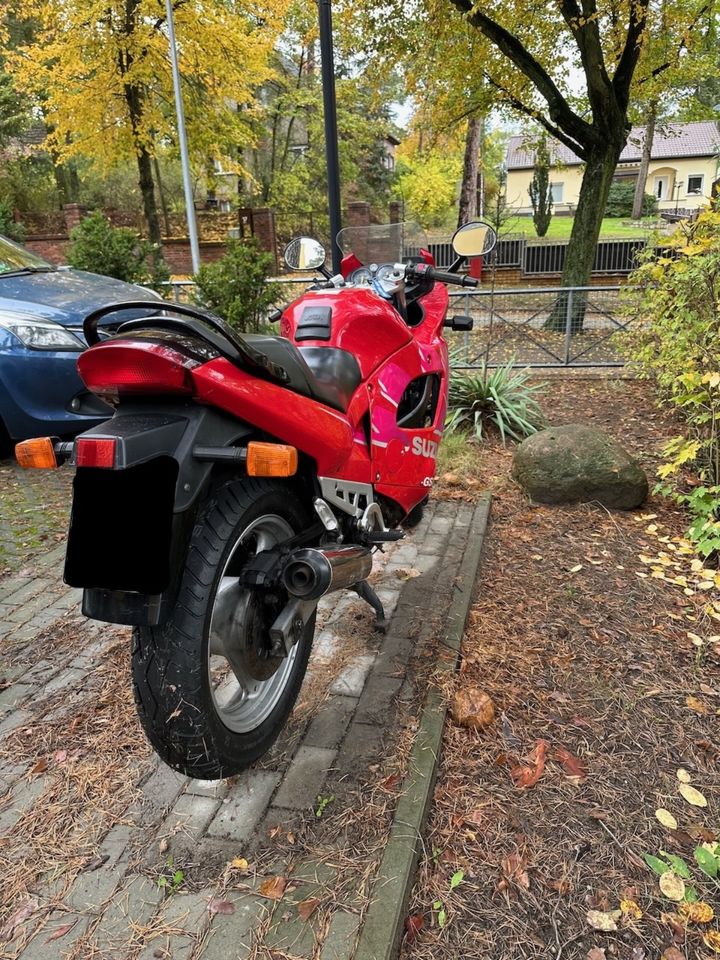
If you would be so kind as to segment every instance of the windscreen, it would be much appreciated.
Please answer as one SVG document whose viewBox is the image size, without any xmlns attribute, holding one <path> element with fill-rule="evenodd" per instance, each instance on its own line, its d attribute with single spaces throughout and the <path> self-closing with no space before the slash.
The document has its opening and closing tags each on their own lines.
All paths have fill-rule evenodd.
<svg viewBox="0 0 720 960">
<path fill-rule="evenodd" d="M 0 236 L 0 275 L 24 269 L 52 269 L 51 265 L 46 261 L 3 236 Z"/>
<path fill-rule="evenodd" d="M 363 265 L 400 262 L 409 257 L 417 257 L 421 248 L 427 248 L 428 240 L 423 228 L 415 222 L 403 222 L 391 224 L 348 227 L 338 232 L 337 241 L 343 255 L 354 254 Z"/>
</svg>

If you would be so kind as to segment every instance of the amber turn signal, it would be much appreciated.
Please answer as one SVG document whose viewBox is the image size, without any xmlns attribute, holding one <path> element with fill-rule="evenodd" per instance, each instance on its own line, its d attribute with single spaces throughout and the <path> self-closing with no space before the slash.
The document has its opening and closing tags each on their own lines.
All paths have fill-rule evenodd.
<svg viewBox="0 0 720 960">
<path fill-rule="evenodd" d="M 15 453 L 18 464 L 25 469 L 32 468 L 49 469 L 56 468 L 58 465 L 54 449 L 53 439 L 49 437 L 28 439 L 17 444 L 15 448 Z"/>
<path fill-rule="evenodd" d="M 248 444 L 246 466 L 248 475 L 259 477 L 289 477 L 296 474 L 298 463 L 298 457 L 297 450 L 294 446 L 253 441 Z"/>
</svg>

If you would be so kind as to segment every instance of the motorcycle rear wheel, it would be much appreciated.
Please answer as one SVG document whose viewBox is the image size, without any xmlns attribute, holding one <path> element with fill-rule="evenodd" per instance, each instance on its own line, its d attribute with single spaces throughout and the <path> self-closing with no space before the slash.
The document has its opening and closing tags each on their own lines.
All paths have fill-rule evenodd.
<svg viewBox="0 0 720 960">
<path fill-rule="evenodd" d="M 271 595 L 239 586 L 237 575 L 250 556 L 292 537 L 306 527 L 309 519 L 299 500 L 279 482 L 247 479 L 226 484 L 212 495 L 198 519 L 192 535 L 177 602 L 169 620 L 158 628 L 138 628 L 133 632 L 132 659 L 133 687 L 139 718 L 152 747 L 169 766 L 191 777 L 212 780 L 237 774 L 267 752 L 284 725 L 297 698 L 307 666 L 314 629 L 314 615 L 287 657 L 269 656 L 269 627 L 288 599 L 283 590 Z"/>
</svg>

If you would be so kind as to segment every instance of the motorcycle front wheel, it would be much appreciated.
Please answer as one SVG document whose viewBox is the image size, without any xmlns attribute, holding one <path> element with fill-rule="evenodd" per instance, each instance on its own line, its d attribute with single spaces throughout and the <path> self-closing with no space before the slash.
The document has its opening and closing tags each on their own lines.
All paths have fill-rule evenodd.
<svg viewBox="0 0 720 960">
<path fill-rule="evenodd" d="M 305 529 L 310 521 L 300 502 L 285 486 L 273 481 L 247 479 L 226 484 L 212 495 L 199 516 L 192 535 L 178 597 L 170 619 L 160 627 L 134 629 L 132 649 L 132 674 L 135 699 L 140 721 L 153 748 L 168 765 L 190 777 L 212 780 L 240 773 L 269 749 L 287 720 L 298 695 L 307 666 L 314 629 L 314 615 L 288 656 L 271 656 L 269 628 L 288 600 L 287 594 L 281 587 L 273 591 L 251 589 L 240 584 L 237 577 L 252 556 L 277 545 Z"/>
</svg>

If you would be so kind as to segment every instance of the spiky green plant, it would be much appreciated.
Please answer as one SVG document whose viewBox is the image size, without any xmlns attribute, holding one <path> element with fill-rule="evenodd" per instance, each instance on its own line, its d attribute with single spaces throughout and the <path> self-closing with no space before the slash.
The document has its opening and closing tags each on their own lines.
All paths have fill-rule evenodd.
<svg viewBox="0 0 720 960">
<path fill-rule="evenodd" d="M 484 368 L 476 374 L 457 371 L 451 374 L 449 390 L 449 409 L 446 425 L 446 431 L 468 430 L 481 440 L 486 426 L 491 423 L 498 429 L 504 444 L 508 438 L 518 441 L 534 433 L 544 425 L 544 416 L 535 395 L 542 389 L 543 384 L 532 384 L 528 382 L 531 375 L 530 369 L 514 370 L 512 359 L 507 365 L 493 369 Z"/>
</svg>

